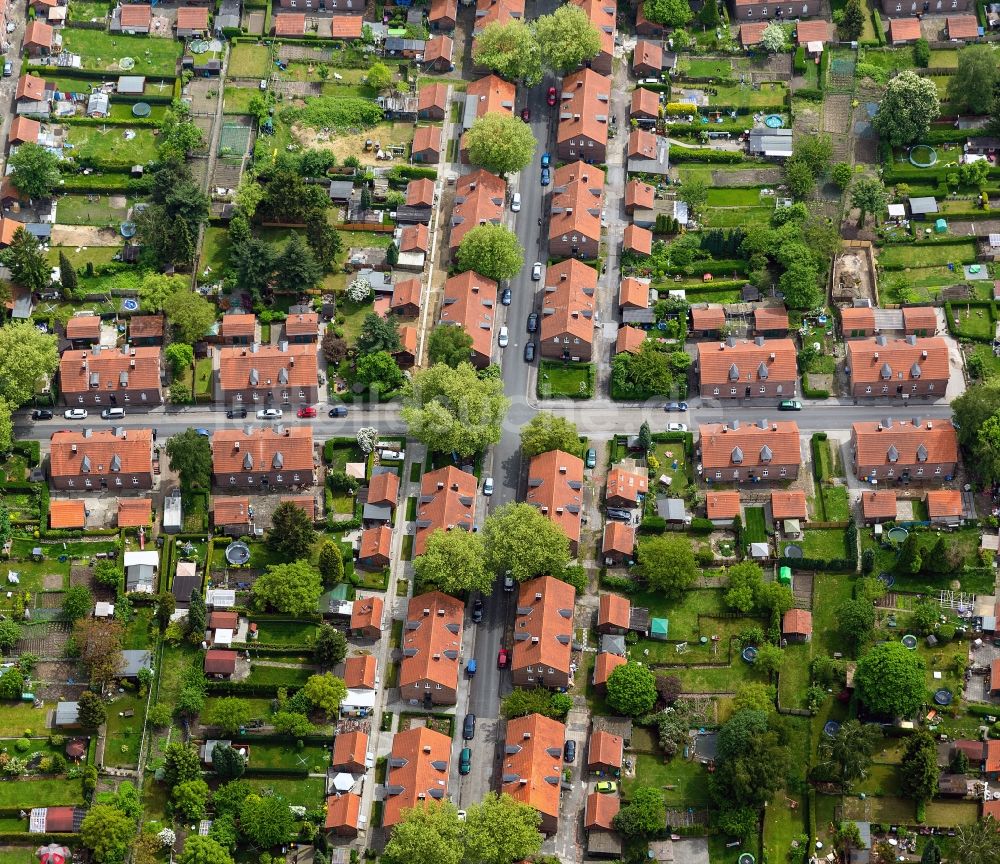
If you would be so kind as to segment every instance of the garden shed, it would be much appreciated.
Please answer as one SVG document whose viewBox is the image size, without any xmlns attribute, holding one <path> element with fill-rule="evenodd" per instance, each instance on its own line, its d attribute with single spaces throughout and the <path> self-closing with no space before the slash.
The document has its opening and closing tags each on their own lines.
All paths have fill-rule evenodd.
<svg viewBox="0 0 1000 864">
<path fill-rule="evenodd" d="M 650 638 L 666 641 L 668 637 L 669 627 L 669 621 L 667 618 L 653 617 L 650 623 Z"/>
<path fill-rule="evenodd" d="M 910 197 L 908 200 L 911 216 L 921 219 L 928 215 L 938 213 L 938 208 L 937 203 L 935 198 L 931 196 L 925 197 Z"/>
</svg>

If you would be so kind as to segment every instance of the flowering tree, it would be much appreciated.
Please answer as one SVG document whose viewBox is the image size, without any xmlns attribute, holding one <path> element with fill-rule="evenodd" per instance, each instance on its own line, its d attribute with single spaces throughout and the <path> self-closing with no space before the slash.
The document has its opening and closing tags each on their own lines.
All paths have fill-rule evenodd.
<svg viewBox="0 0 1000 864">
<path fill-rule="evenodd" d="M 173 846 L 176 840 L 176 833 L 170 828 L 163 828 L 156 836 L 161 845 L 165 848 L 169 848 Z"/>
<path fill-rule="evenodd" d="M 378 431 L 373 427 L 362 427 L 357 434 L 357 440 L 360 447 L 365 454 L 371 453 L 374 449 L 376 443 L 378 439 Z"/>
<path fill-rule="evenodd" d="M 361 303 L 368 299 L 371 293 L 371 284 L 366 278 L 360 277 L 348 286 L 347 293 L 349 298 L 356 303 Z"/>
</svg>

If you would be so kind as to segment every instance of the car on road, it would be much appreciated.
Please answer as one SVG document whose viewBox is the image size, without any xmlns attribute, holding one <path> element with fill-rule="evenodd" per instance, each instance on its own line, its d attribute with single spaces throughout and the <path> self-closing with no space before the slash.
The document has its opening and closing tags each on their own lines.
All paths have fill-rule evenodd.
<svg viewBox="0 0 1000 864">
<path fill-rule="evenodd" d="M 243 419 L 247 417 L 248 413 L 246 408 L 234 408 L 227 411 L 227 419 Z"/>
<path fill-rule="evenodd" d="M 53 418 L 53 411 L 46 409 L 37 409 L 32 412 L 32 420 L 48 420 Z"/>
<path fill-rule="evenodd" d="M 511 203 L 511 211 L 515 213 L 521 211 L 521 196 L 520 192 L 514 192 L 512 196 Z"/>
<path fill-rule="evenodd" d="M 546 168 L 550 167 L 551 163 L 551 155 L 547 152 L 543 152 L 541 159 L 541 167 Z"/>
<path fill-rule="evenodd" d="M 606 512 L 609 519 L 620 521 L 631 521 L 631 513 L 629 510 L 618 508 L 608 508 Z"/>
<path fill-rule="evenodd" d="M 259 420 L 281 419 L 283 415 L 283 411 L 281 409 L 269 408 L 261 409 L 256 412 L 256 418 Z"/>
<path fill-rule="evenodd" d="M 499 347 L 504 348 L 509 344 L 509 332 L 507 326 L 502 326 L 499 331 L 498 338 L 498 343 Z"/>
<path fill-rule="evenodd" d="M 344 417 L 348 416 L 348 408 L 343 405 L 339 405 L 332 407 L 328 413 L 328 417 Z"/>
<path fill-rule="evenodd" d="M 543 167 L 541 170 L 540 181 L 541 185 L 546 186 L 550 185 L 551 181 L 551 170 L 547 167 Z"/>
<path fill-rule="evenodd" d="M 597 783 L 595 788 L 597 792 L 606 794 L 611 793 L 615 793 L 617 790 L 617 783 L 614 781 L 601 781 Z"/>
<path fill-rule="evenodd" d="M 570 763 L 574 762 L 576 754 L 577 745 L 575 740 L 571 739 L 565 741 L 563 757 L 565 763 Z"/>
<path fill-rule="evenodd" d="M 486 477 L 483 484 L 483 494 L 486 496 L 491 496 L 494 491 L 494 482 L 492 477 Z"/>
<path fill-rule="evenodd" d="M 535 311 L 529 314 L 527 321 L 527 332 L 532 333 L 536 332 L 538 328 L 538 315 Z"/>
<path fill-rule="evenodd" d="M 687 432 L 688 428 L 686 424 L 677 422 L 672 422 L 667 424 L 667 432 Z"/>
<path fill-rule="evenodd" d="M 470 712 L 464 717 L 462 736 L 464 740 L 473 740 L 475 733 L 476 715 Z"/>
<path fill-rule="evenodd" d="M 463 776 L 468 775 L 471 771 L 471 749 L 467 747 L 461 750 L 459 764 L 459 774 Z"/>
<path fill-rule="evenodd" d="M 542 266 L 541 262 L 535 262 L 532 267 L 531 276 L 532 281 L 540 281 L 542 277 Z"/>
<path fill-rule="evenodd" d="M 11 61 L 5 61 L 3 68 L 3 77 L 11 77 L 13 72 L 13 65 Z"/>
<path fill-rule="evenodd" d="M 498 669 L 502 669 L 506 668 L 509 660 L 509 655 L 507 649 L 501 647 L 498 652 L 497 665 Z"/>
<path fill-rule="evenodd" d="M 797 400 L 783 400 L 778 403 L 777 410 L 782 411 L 798 411 L 802 410 L 802 403 Z"/>
<path fill-rule="evenodd" d="M 472 619 L 474 623 L 479 623 L 482 621 L 484 609 L 484 602 L 480 597 L 473 601 L 472 614 Z"/>
<path fill-rule="evenodd" d="M 684 412 L 688 410 L 688 403 L 684 401 L 673 401 L 666 404 L 664 410 L 668 412 Z"/>
<path fill-rule="evenodd" d="M 208 429 L 199 427 L 194 430 L 196 434 L 202 437 L 207 437 L 205 438 L 211 437 L 211 433 Z"/>
<path fill-rule="evenodd" d="M 591 469 L 596 468 L 597 454 L 596 449 L 592 448 L 589 448 L 586 453 L 585 462 L 586 468 Z"/>
<path fill-rule="evenodd" d="M 67 409 L 64 413 L 64 418 L 74 420 L 81 419 L 85 419 L 88 417 L 88 413 L 86 409 L 78 408 L 73 408 L 71 409 Z"/>
<path fill-rule="evenodd" d="M 524 353 L 524 360 L 529 363 L 534 361 L 535 353 L 535 342 L 530 341 L 525 344 Z"/>
<path fill-rule="evenodd" d="M 102 410 L 100 415 L 102 419 L 123 419 L 125 416 L 125 408 L 116 407 L 114 408 L 106 408 Z"/>
<path fill-rule="evenodd" d="M 547 104 L 551 107 L 555 106 L 557 99 L 557 91 L 555 86 L 550 86 L 548 89 L 546 98 Z"/>
<path fill-rule="evenodd" d="M 522 108 L 521 115 L 520 115 L 523 122 L 527 123 L 530 122 L 530 110 L 528 107 Z"/>
<path fill-rule="evenodd" d="M 297 414 L 297 418 L 313 418 L 317 416 L 317 409 L 313 406 L 305 406 L 298 409 Z"/>
<path fill-rule="evenodd" d="M 502 289 L 500 301 L 503 306 L 510 306 L 512 299 L 512 293 L 510 287 L 506 287 Z"/>
<path fill-rule="evenodd" d="M 513 592 L 515 583 L 512 576 L 509 572 L 505 574 L 503 584 L 503 588 L 505 592 Z"/>
</svg>

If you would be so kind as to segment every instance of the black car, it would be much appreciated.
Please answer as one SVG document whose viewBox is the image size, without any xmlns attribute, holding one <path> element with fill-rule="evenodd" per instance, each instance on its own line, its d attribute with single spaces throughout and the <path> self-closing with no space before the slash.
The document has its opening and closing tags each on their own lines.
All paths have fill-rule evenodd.
<svg viewBox="0 0 1000 864">
<path fill-rule="evenodd" d="M 507 287 L 502 290 L 501 295 L 501 304 L 508 307 L 511 303 L 512 297 L 511 287 Z"/>
<path fill-rule="evenodd" d="M 227 411 L 227 419 L 245 419 L 248 415 L 248 411 L 244 408 L 235 408 Z"/>
<path fill-rule="evenodd" d="M 567 739 L 564 746 L 564 755 L 563 753 L 564 762 L 569 763 L 574 762 L 576 754 L 576 741 L 572 739 Z"/>
<path fill-rule="evenodd" d="M 483 600 L 478 598 L 473 602 L 472 619 L 474 623 L 482 622 L 484 606 Z"/>
<path fill-rule="evenodd" d="M 331 417 L 346 417 L 348 414 L 348 410 L 346 406 L 342 405 L 337 405 L 330 409 L 328 416 Z"/>
<path fill-rule="evenodd" d="M 532 333 L 536 332 L 538 328 L 538 315 L 535 311 L 529 314 L 527 321 L 527 332 Z"/>
<path fill-rule="evenodd" d="M 628 510 L 616 508 L 608 508 L 606 512 L 609 519 L 620 521 L 631 521 L 631 514 Z"/>
<path fill-rule="evenodd" d="M 53 411 L 46 409 L 37 409 L 32 412 L 32 420 L 48 420 L 53 418 Z"/>
<path fill-rule="evenodd" d="M 475 732 L 476 716 L 472 713 L 468 713 L 465 717 L 463 725 L 463 731 L 462 735 L 464 740 L 473 740 Z"/>
<path fill-rule="evenodd" d="M 525 344 L 524 355 L 524 360 L 527 362 L 533 362 L 535 355 L 535 342 L 529 342 Z"/>
</svg>

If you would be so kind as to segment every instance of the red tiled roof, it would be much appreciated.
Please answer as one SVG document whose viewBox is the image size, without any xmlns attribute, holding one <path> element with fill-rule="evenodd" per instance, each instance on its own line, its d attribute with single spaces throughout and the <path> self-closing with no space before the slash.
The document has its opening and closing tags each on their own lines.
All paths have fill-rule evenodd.
<svg viewBox="0 0 1000 864">
<path fill-rule="evenodd" d="M 441 128 L 434 126 L 423 126 L 415 129 L 412 145 L 412 152 L 416 154 L 426 151 L 430 151 L 440 155 L 441 149 Z"/>
<path fill-rule="evenodd" d="M 290 36 L 303 35 L 305 31 L 305 13 L 277 13 L 274 18 L 274 33 L 278 36 Z"/>
<path fill-rule="evenodd" d="M 343 679 L 346 687 L 354 689 L 376 689 L 377 660 L 374 655 L 368 654 L 366 655 L 356 655 L 346 659 Z"/>
<path fill-rule="evenodd" d="M 122 29 L 145 28 L 149 29 L 152 19 L 152 15 L 151 6 L 147 4 L 127 4 L 120 7 L 121 8 L 119 21 Z"/>
<path fill-rule="evenodd" d="M 358 556 L 361 560 L 378 556 L 389 558 L 391 549 L 392 530 L 390 526 L 382 524 L 362 531 Z"/>
<path fill-rule="evenodd" d="M 24 41 L 24 47 L 38 47 L 51 48 L 53 41 L 53 28 L 36 18 L 28 24 L 25 34 Z"/>
<path fill-rule="evenodd" d="M 762 331 L 783 330 L 787 331 L 789 327 L 789 321 L 787 312 L 784 307 L 758 307 L 754 312 L 755 330 Z"/>
<path fill-rule="evenodd" d="M 591 735 L 588 753 L 588 766 L 607 766 L 620 769 L 622 763 L 623 745 L 623 738 L 603 730 L 597 730 Z"/>
<path fill-rule="evenodd" d="M 561 340 L 566 337 L 579 339 L 582 344 L 592 345 L 594 337 L 594 326 L 595 294 L 597 283 L 597 270 L 575 259 L 568 259 L 548 268 L 545 274 L 545 285 L 540 332 L 540 338 L 543 343 L 557 338 Z M 571 345 L 570 352 L 574 351 Z"/>
<path fill-rule="evenodd" d="M 150 525 L 152 517 L 152 500 L 148 498 L 118 498 L 117 527 L 141 527 Z"/>
<path fill-rule="evenodd" d="M 756 45 L 761 43 L 764 32 L 768 25 L 766 22 L 754 22 L 752 23 L 745 23 L 740 25 L 739 36 L 741 44 L 745 47 Z"/>
<path fill-rule="evenodd" d="M 451 37 L 443 35 L 435 36 L 428 40 L 425 46 L 424 59 L 424 63 L 430 63 L 440 59 L 452 60 L 454 42 Z"/>
<path fill-rule="evenodd" d="M 626 499 L 637 503 L 639 495 L 645 495 L 648 491 L 648 477 L 643 473 L 627 470 L 619 466 L 615 466 L 609 472 L 606 484 L 606 498 L 617 497 Z"/>
<path fill-rule="evenodd" d="M 945 341 L 939 337 L 920 338 L 910 337 L 913 344 L 905 339 L 884 339 L 881 345 L 876 338 L 848 341 L 847 346 L 847 356 L 852 382 L 871 383 L 914 381 L 920 378 L 935 380 L 947 380 L 949 376 L 949 354 Z"/>
<path fill-rule="evenodd" d="M 582 162 L 577 162 L 557 168 L 554 177 L 554 192 L 551 202 L 551 212 L 548 237 L 551 243 L 564 235 L 579 235 L 599 243 L 601 232 L 600 216 L 603 205 L 604 171 Z"/>
<path fill-rule="evenodd" d="M 638 39 L 635 45 L 633 59 L 633 69 L 640 66 L 646 66 L 657 69 L 662 69 L 663 63 L 663 50 L 661 46 L 653 42 L 643 39 Z"/>
<path fill-rule="evenodd" d="M 500 224 L 504 218 L 506 189 L 506 181 L 482 169 L 478 169 L 461 177 L 457 181 L 455 192 L 455 203 L 452 211 L 451 228 L 449 243 L 451 249 L 457 249 L 466 233 L 472 229 L 486 223 Z"/>
<path fill-rule="evenodd" d="M 875 320 L 874 309 L 870 307 L 845 307 L 840 309 L 841 323 L 842 331 L 849 335 L 852 330 L 863 330 L 870 331 L 874 329 L 875 325 Z M 906 19 L 892 19 L 893 21 L 904 20 Z"/>
<path fill-rule="evenodd" d="M 821 20 L 814 20 L 810 21 L 799 21 L 796 25 L 797 37 L 797 44 L 802 45 L 811 42 L 827 42 L 830 38 L 830 26 L 828 22 Z"/>
<path fill-rule="evenodd" d="M 627 663 L 627 659 L 619 655 L 606 652 L 601 652 L 596 655 L 593 679 L 593 683 L 598 686 L 606 684 L 608 678 L 614 670 L 614 669 Z"/>
<path fill-rule="evenodd" d="M 427 226 L 421 223 L 402 227 L 399 245 L 399 252 L 428 252 L 430 247 L 429 230 Z"/>
<path fill-rule="evenodd" d="M 651 255 L 653 233 L 647 229 L 634 225 L 629 225 L 624 229 L 623 242 L 625 250 L 647 255 Z"/>
<path fill-rule="evenodd" d="M 933 307 L 925 306 L 917 307 L 904 307 L 902 311 L 904 330 L 907 334 L 922 330 L 932 334 L 937 330 L 937 316 Z"/>
<path fill-rule="evenodd" d="M 613 830 L 613 820 L 620 808 L 620 798 L 616 795 L 603 794 L 598 792 L 591 792 L 586 798 L 584 827 L 586 831 L 596 829 L 609 831 Z"/>
<path fill-rule="evenodd" d="M 725 325 L 726 319 L 724 310 L 722 306 L 715 305 L 711 305 L 706 307 L 691 307 L 692 329 L 698 331 L 702 331 L 721 330 Z"/>
<path fill-rule="evenodd" d="M 488 359 L 492 353 L 497 301 L 497 284 L 472 270 L 448 278 L 445 284 L 440 320 L 444 324 L 460 325 L 472 339 L 472 351 L 480 357 Z"/>
<path fill-rule="evenodd" d="M 602 552 L 605 556 L 610 553 L 618 553 L 624 555 L 631 555 L 635 548 L 635 526 L 621 522 L 609 520 L 605 525 L 602 548 Z"/>
<path fill-rule="evenodd" d="M 646 332 L 629 324 L 618 328 L 615 349 L 615 353 L 638 353 L 641 346 L 646 340 Z"/>
<path fill-rule="evenodd" d="M 82 499 L 66 500 L 51 499 L 49 507 L 49 527 L 53 529 L 76 529 L 85 527 L 86 518 L 85 509 L 85 503 Z"/>
<path fill-rule="evenodd" d="M 88 436 L 85 432 L 59 431 L 52 434 L 50 444 L 50 472 L 52 477 L 79 477 L 85 474 L 83 468 L 87 465 L 98 473 L 104 473 L 114 464 L 116 459 L 120 461 L 120 475 L 152 474 L 152 433 L 150 429 L 139 429 L 129 428 L 118 437 L 112 429 L 92 431 Z"/>
<path fill-rule="evenodd" d="M 573 139 L 587 138 L 605 146 L 608 139 L 608 118 L 610 107 L 611 80 L 589 69 L 584 69 L 564 77 L 559 110 L 560 116 L 557 137 L 559 143 Z"/>
<path fill-rule="evenodd" d="M 439 591 L 433 591 L 411 598 L 408 604 L 402 643 L 403 656 L 399 674 L 399 686 L 406 687 L 419 682 L 428 681 L 453 689 L 457 687 L 460 654 L 462 646 L 462 630 L 464 618 L 464 607 L 461 601 Z"/>
<path fill-rule="evenodd" d="M 634 129 L 630 134 L 627 147 L 627 158 L 652 159 L 656 159 L 658 150 L 657 137 L 654 133 L 641 129 Z"/>
<path fill-rule="evenodd" d="M 748 424 L 723 432 L 723 423 L 703 424 L 699 426 L 699 435 L 703 458 L 703 465 L 706 470 L 730 467 L 737 464 L 747 467 L 757 467 L 769 464 L 782 465 L 798 464 L 802 462 L 798 426 L 794 421 L 780 421 L 762 429 L 756 425 Z M 762 460 L 762 451 L 766 446 L 771 452 L 771 459 L 766 462 Z M 741 456 L 741 461 L 733 462 L 736 455 Z"/>
<path fill-rule="evenodd" d="M 228 339 L 242 337 L 248 337 L 252 339 L 255 335 L 256 329 L 256 316 L 253 314 L 241 314 L 227 314 L 223 316 L 220 326 L 220 334 L 223 338 Z"/>
<path fill-rule="evenodd" d="M 177 9 L 176 24 L 177 29 L 200 30 L 207 30 L 209 23 L 209 11 L 207 7 L 181 7 Z"/>
<path fill-rule="evenodd" d="M 865 519 L 897 519 L 897 499 L 895 491 L 884 490 L 872 491 L 864 490 L 861 497 L 862 513 Z"/>
<path fill-rule="evenodd" d="M 539 508 L 541 513 L 552 522 L 560 527 L 572 543 L 579 543 L 583 495 L 584 463 L 580 458 L 560 450 L 554 450 L 534 456 L 529 465 L 526 502 Z"/>
<path fill-rule="evenodd" d="M 11 244 L 17 231 L 24 228 L 24 224 L 11 218 L 0 217 L 0 246 L 7 246 Z M 9 309 L 13 308 L 13 302 L 8 300 L 7 307 Z"/>
<path fill-rule="evenodd" d="M 915 40 L 922 37 L 920 21 L 916 19 L 904 18 L 892 18 L 890 21 L 890 41 L 895 42 Z"/>
<path fill-rule="evenodd" d="M 495 22 L 502 24 L 518 19 L 523 19 L 525 10 L 525 0 L 477 0 L 476 16 L 474 26 L 474 34 L 478 34 L 489 24 Z"/>
<path fill-rule="evenodd" d="M 457 18 L 457 0 L 432 0 L 428 16 L 428 20 L 432 22 L 446 20 L 455 21 Z"/>
<path fill-rule="evenodd" d="M 210 649 L 206 651 L 204 658 L 204 670 L 206 674 L 232 674 L 235 670 L 237 658 L 237 652 L 233 650 L 223 649 Z"/>
<path fill-rule="evenodd" d="M 368 487 L 368 496 L 367 503 L 379 505 L 386 505 L 395 507 L 399 493 L 400 484 L 398 475 L 389 471 L 385 471 L 371 477 Z"/>
<path fill-rule="evenodd" d="M 529 805 L 540 813 L 553 819 L 558 819 L 560 800 L 560 779 L 562 768 L 562 756 L 567 728 L 563 723 L 536 713 L 508 721 L 503 763 L 501 792 L 508 794 L 520 803 Z"/>
<path fill-rule="evenodd" d="M 220 610 L 211 612 L 208 621 L 208 630 L 214 630 L 222 629 L 237 630 L 239 621 L 239 614 L 234 611 Z"/>
<path fill-rule="evenodd" d="M 101 317 L 95 314 L 89 314 L 87 315 L 76 315 L 70 318 L 66 323 L 65 334 L 67 339 L 74 340 L 90 339 L 95 341 L 99 339 L 100 335 Z"/>
<path fill-rule="evenodd" d="M 986 773 L 994 773 L 1000 771 L 1000 740 L 993 739 L 989 739 L 985 742 L 984 751 L 985 764 L 984 769 Z"/>
<path fill-rule="evenodd" d="M 575 589 L 566 583 L 548 575 L 523 582 L 519 587 L 514 632 L 519 635 L 527 634 L 528 638 L 514 640 L 512 668 L 517 669 L 542 665 L 568 674 L 570 666 Z M 541 594 L 541 599 L 536 599 L 536 594 Z M 532 637 L 538 637 L 539 641 L 535 642 Z"/>
<path fill-rule="evenodd" d="M 289 344 L 283 347 L 274 345 L 244 346 L 225 346 L 219 349 L 219 378 L 222 391 L 244 390 L 256 386 L 263 388 L 285 386 L 291 389 L 318 386 L 316 346 L 311 344 Z"/>
<path fill-rule="evenodd" d="M 395 310 L 403 307 L 412 305 L 419 307 L 420 303 L 422 286 L 419 279 L 415 278 L 409 278 L 396 283 L 393 287 L 392 297 L 390 305 L 390 308 Z"/>
<path fill-rule="evenodd" d="M 914 427 L 911 421 L 892 421 L 892 426 L 888 428 L 876 421 L 856 423 L 852 425 L 852 438 L 856 447 L 856 464 L 862 466 L 892 464 L 889 458 L 889 449 L 895 447 L 896 459 L 892 461 L 905 465 L 914 465 L 921 461 L 944 464 L 956 462 L 958 458 L 958 444 L 956 432 L 949 419 L 933 419 Z M 926 459 L 918 459 L 918 449 L 922 446 L 926 451 Z"/>
<path fill-rule="evenodd" d="M 430 83 L 421 88 L 418 92 L 418 111 L 422 112 L 433 108 L 437 108 L 445 112 L 448 108 L 448 89 L 446 85 L 442 83 Z"/>
<path fill-rule="evenodd" d="M 597 30 L 601 38 L 601 53 L 609 55 L 613 54 L 614 46 L 614 34 L 616 29 L 617 7 L 615 0 L 569 0 L 573 4 L 583 9 L 587 14 L 590 21 Z"/>
<path fill-rule="evenodd" d="M 709 491 L 706 498 L 707 519 L 714 520 L 733 519 L 740 514 L 740 497 L 737 491 Z"/>
<path fill-rule="evenodd" d="M 36 120 L 22 115 L 15 118 L 12 122 L 9 131 L 9 142 L 12 144 L 29 143 L 37 143 L 41 128 L 41 124 Z M 16 223 L 20 226 L 21 223 Z"/>
<path fill-rule="evenodd" d="M 400 821 L 403 812 L 421 803 L 444 799 L 448 794 L 449 762 L 452 742 L 450 737 L 426 727 L 416 727 L 398 733 L 394 736 L 390 755 L 382 822 L 384 828 L 390 828 Z"/>
<path fill-rule="evenodd" d="M 472 531 L 478 482 L 475 475 L 464 472 L 453 466 L 447 466 L 423 475 L 417 509 L 416 532 L 413 551 L 415 556 L 423 553 L 428 536 L 436 529 L 448 530 L 454 527 Z"/>
<path fill-rule="evenodd" d="M 631 277 L 627 277 L 620 283 L 619 296 L 619 308 L 648 308 L 649 300 L 650 284 L 648 280 Z"/>
<path fill-rule="evenodd" d="M 627 183 L 625 191 L 625 205 L 626 209 L 632 208 L 649 209 L 653 208 L 655 201 L 655 188 L 651 185 L 639 180 L 632 180 Z"/>
<path fill-rule="evenodd" d="M 328 830 L 334 830 L 342 828 L 358 829 L 362 799 L 360 795 L 351 792 L 344 794 L 327 796 L 327 812 L 324 827 Z"/>
<path fill-rule="evenodd" d="M 364 766 L 369 740 L 368 734 L 362 731 L 353 731 L 337 735 L 334 742 L 332 761 L 332 766 Z"/>
<path fill-rule="evenodd" d="M 305 512 L 311 520 L 315 520 L 316 510 L 316 500 L 311 494 L 304 494 L 303 495 L 283 496 L 280 499 L 280 503 L 290 503 L 295 505 Z"/>
<path fill-rule="evenodd" d="M 144 315 L 131 317 L 128 323 L 130 339 L 163 337 L 164 331 L 164 317 L 161 315 Z"/>
<path fill-rule="evenodd" d="M 978 37 L 979 33 L 977 20 L 975 16 L 971 15 L 962 15 L 960 16 L 949 16 L 946 21 L 947 31 L 949 39 L 973 39 Z"/>
<path fill-rule="evenodd" d="M 760 346 L 754 341 L 734 340 L 733 344 L 725 343 L 698 343 L 698 361 L 700 385 L 704 394 L 710 388 L 723 385 L 734 386 L 738 383 L 754 383 L 767 379 L 781 382 L 794 381 L 797 375 L 797 351 L 791 339 L 784 338 L 764 341 Z"/>
<path fill-rule="evenodd" d="M 213 501 L 213 519 L 216 526 L 249 524 L 249 498 L 241 496 L 239 497 L 215 497 Z"/>
<path fill-rule="evenodd" d="M 597 627 L 608 626 L 629 629 L 631 604 L 628 599 L 619 595 L 607 593 L 601 593 L 599 600 Z"/>
<path fill-rule="evenodd" d="M 807 517 L 805 492 L 799 489 L 785 491 L 775 490 L 771 492 L 770 500 L 772 511 L 773 519 L 803 519 Z"/>
<path fill-rule="evenodd" d="M 45 98 L 46 81 L 42 78 L 29 74 L 24 74 L 19 78 L 15 94 L 15 100 L 25 99 L 32 101 L 39 101 Z"/>
<path fill-rule="evenodd" d="M 95 379 L 101 391 L 115 394 L 149 390 L 158 391 L 160 386 L 160 347 L 113 348 L 97 346 L 86 350 L 66 350 L 60 358 L 60 386 L 63 394 L 81 394 L 91 391 Z"/>
<path fill-rule="evenodd" d="M 360 39 L 363 33 L 364 20 L 362 15 L 334 15 L 331 19 L 331 39 Z"/>
<path fill-rule="evenodd" d="M 214 473 L 240 473 L 251 470 L 259 472 L 280 469 L 291 472 L 308 472 L 311 480 L 313 465 L 312 426 L 285 427 L 280 433 L 276 428 L 268 427 L 253 429 L 249 435 L 242 429 L 219 429 L 213 433 L 211 441 Z"/>
<path fill-rule="evenodd" d="M 466 90 L 466 99 L 473 99 L 476 105 L 476 119 L 490 113 L 501 113 L 514 114 L 516 94 L 516 87 L 514 83 L 506 81 L 495 74 L 491 74 L 470 82 Z"/>
<path fill-rule="evenodd" d="M 789 609 L 783 616 L 782 627 L 782 633 L 787 634 L 807 636 L 812 634 L 813 629 L 811 612 L 806 609 Z"/>
<path fill-rule="evenodd" d="M 384 602 L 382 598 L 374 596 L 353 601 L 352 612 L 349 626 L 351 630 L 355 630 L 373 627 L 380 630 L 384 607 Z"/>
<path fill-rule="evenodd" d="M 630 115 L 633 117 L 640 115 L 645 117 L 654 118 L 658 117 L 659 109 L 659 96 L 656 92 L 640 87 L 633 91 L 631 103 Z"/>
<path fill-rule="evenodd" d="M 407 206 L 420 207 L 432 207 L 434 200 L 434 182 L 427 178 L 421 178 L 412 180 L 407 183 L 405 203 Z"/>
<path fill-rule="evenodd" d="M 295 313 L 288 316 L 285 322 L 285 330 L 287 335 L 292 337 L 318 335 L 319 329 L 319 315 L 315 312 L 308 312 L 306 313 Z"/>
<path fill-rule="evenodd" d="M 953 489 L 941 489 L 939 490 L 931 490 L 926 493 L 926 503 L 929 518 L 933 519 L 938 518 L 961 517 L 963 510 L 961 491 Z"/>
</svg>

